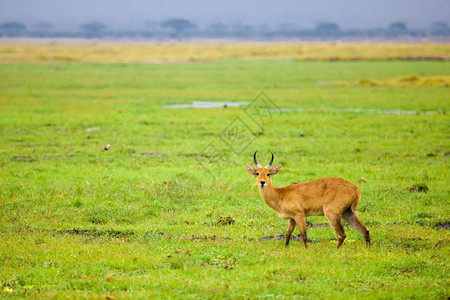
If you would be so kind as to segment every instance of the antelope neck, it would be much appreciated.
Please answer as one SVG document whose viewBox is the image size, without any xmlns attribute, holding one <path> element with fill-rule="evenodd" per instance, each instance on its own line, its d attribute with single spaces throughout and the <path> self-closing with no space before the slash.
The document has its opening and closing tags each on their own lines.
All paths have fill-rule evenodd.
<svg viewBox="0 0 450 300">
<path fill-rule="evenodd" d="M 259 191 L 261 196 L 266 203 L 267 204 L 272 208 L 276 210 L 278 206 L 279 193 L 277 188 L 276 188 L 271 184 L 267 184 L 264 188 L 259 187 Z"/>
</svg>

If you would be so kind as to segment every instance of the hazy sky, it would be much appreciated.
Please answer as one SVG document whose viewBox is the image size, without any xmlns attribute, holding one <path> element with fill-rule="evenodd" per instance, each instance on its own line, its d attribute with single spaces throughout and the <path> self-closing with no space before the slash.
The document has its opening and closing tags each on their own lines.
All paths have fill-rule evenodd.
<svg viewBox="0 0 450 300">
<path fill-rule="evenodd" d="M 277 26 L 281 23 L 288 23 L 295 24 L 302 28 L 312 28 L 317 24 L 324 21 L 337 23 L 342 29 L 355 28 L 359 29 L 379 27 L 384 29 L 390 24 L 398 21 L 405 22 L 410 28 L 429 27 L 436 21 L 448 21 L 450 14 L 450 0 L 297 0 L 272 1 L 268 0 L 231 0 L 223 1 L 201 0 L 98 0 L 0 0 L 0 23 L 11 21 L 20 21 L 32 26 L 43 21 L 53 23 L 55 27 L 62 29 L 77 28 L 80 24 L 93 21 L 100 21 L 113 28 L 127 27 L 132 28 L 142 28 L 147 21 L 154 21 L 159 22 L 168 18 L 179 17 L 190 19 L 200 26 L 205 26 L 215 22 L 232 23 L 248 23 L 254 25 L 268 24 L 272 26 Z"/>
</svg>

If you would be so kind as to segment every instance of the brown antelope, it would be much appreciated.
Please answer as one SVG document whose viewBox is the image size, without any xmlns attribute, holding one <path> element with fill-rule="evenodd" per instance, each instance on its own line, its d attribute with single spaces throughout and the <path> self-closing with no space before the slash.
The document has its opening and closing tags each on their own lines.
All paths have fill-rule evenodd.
<svg viewBox="0 0 450 300">
<path fill-rule="evenodd" d="M 307 243 L 306 224 L 305 217 L 315 215 L 325 215 L 336 234 L 337 238 L 337 248 L 341 247 L 346 237 L 344 229 L 341 223 L 341 217 L 345 220 L 364 237 L 367 245 L 370 245 L 370 238 L 369 231 L 361 222 L 358 218 L 356 212 L 356 208 L 360 198 L 360 190 L 357 186 L 341 178 L 336 178 L 332 177 L 319 179 L 303 183 L 294 183 L 282 188 L 276 188 L 272 185 L 272 181 L 271 177 L 280 172 L 282 166 L 278 164 L 271 168 L 274 157 L 272 152 L 272 157 L 269 163 L 263 168 L 257 161 L 255 151 L 254 156 L 255 167 L 250 164 L 246 164 L 246 170 L 252 175 L 256 176 L 256 184 L 258 185 L 260 194 L 264 201 L 283 218 L 289 220 L 286 235 L 285 246 L 288 247 L 292 232 L 297 224 L 306 249 Z"/>
</svg>

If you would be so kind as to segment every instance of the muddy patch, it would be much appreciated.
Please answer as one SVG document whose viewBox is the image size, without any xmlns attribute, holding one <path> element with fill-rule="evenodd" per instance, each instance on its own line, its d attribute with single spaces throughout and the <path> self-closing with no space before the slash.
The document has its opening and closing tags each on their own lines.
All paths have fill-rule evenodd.
<svg viewBox="0 0 450 300">
<path fill-rule="evenodd" d="M 445 229 L 447 230 L 450 229 L 450 223 L 448 222 L 444 222 L 446 223 L 439 223 L 435 225 L 436 228 Z"/>
<path fill-rule="evenodd" d="M 445 112 L 441 110 L 434 111 L 416 110 L 406 110 L 384 109 L 369 109 L 349 108 L 345 109 L 333 108 L 322 108 L 318 109 L 314 108 L 292 107 L 290 108 L 278 108 L 274 109 L 270 108 L 266 109 L 269 111 L 294 112 L 316 113 L 319 114 L 342 113 L 365 114 L 395 115 L 428 115 L 445 114 Z"/>
<path fill-rule="evenodd" d="M 224 216 L 226 217 L 219 216 L 215 221 L 211 222 L 207 222 L 203 223 L 204 225 L 211 226 L 222 226 L 231 225 L 235 224 L 235 221 L 233 217 L 231 216 Z"/>
<path fill-rule="evenodd" d="M 297 108 L 280 108 L 275 110 L 285 112 L 300 112 L 321 114 L 340 113 L 366 114 L 392 115 L 432 115 L 441 114 L 440 111 L 426 111 L 404 110 L 394 110 L 372 109 L 360 109 L 356 108 L 342 109 L 325 109 L 303 108 Z M 275 109 L 266 109 L 270 111 L 274 111 Z"/>
<path fill-rule="evenodd" d="M 43 155 L 44 158 L 53 159 L 67 159 L 72 158 L 75 156 L 73 155 L 70 154 L 66 155 Z"/>
<path fill-rule="evenodd" d="M 30 155 L 26 156 L 13 156 L 11 159 L 11 161 L 18 162 L 32 162 L 34 161 L 34 157 Z"/>
<path fill-rule="evenodd" d="M 36 156 L 29 155 L 23 156 L 15 156 L 11 157 L 11 161 L 16 162 L 29 162 L 29 163 L 33 162 L 37 159 L 41 158 L 48 159 L 69 159 L 74 157 L 75 156 L 71 154 L 63 155 L 56 155 L 46 154 L 48 155 Z"/>
<path fill-rule="evenodd" d="M 433 246 L 436 247 L 442 246 L 450 242 L 450 240 L 446 238 L 445 238 L 443 239 L 442 239 L 435 243 Z"/>
<path fill-rule="evenodd" d="M 160 239 L 164 237 L 166 235 L 162 232 L 155 233 L 149 232 L 145 232 L 144 236 L 143 234 L 143 238 L 147 243 L 150 240 L 156 239 Z M 170 240 L 170 237 L 169 238 Z"/>
<path fill-rule="evenodd" d="M 195 102 L 184 104 L 172 104 L 164 105 L 163 108 L 176 109 L 197 108 L 201 108 L 205 109 L 212 108 L 220 108 L 237 107 L 248 104 L 247 102 L 219 102 L 199 101 L 193 101 Z"/>
<path fill-rule="evenodd" d="M 419 183 L 412 185 L 409 189 L 410 192 L 422 192 L 427 193 L 429 190 L 428 186 L 426 184 L 422 183 Z"/>
<path fill-rule="evenodd" d="M 204 154 L 198 153 L 180 153 L 178 154 L 177 155 L 177 156 L 188 157 L 208 157 Z"/>
<path fill-rule="evenodd" d="M 65 230 L 55 230 L 54 232 L 58 234 L 80 235 L 84 236 L 93 237 L 99 237 L 120 238 L 127 238 L 135 235 L 136 234 L 132 231 L 128 231 L 112 230 L 113 229 L 105 230 L 100 230 L 92 229 L 94 230 L 85 229 L 81 229 L 73 228 L 75 229 Z"/>
<path fill-rule="evenodd" d="M 131 157 L 146 156 L 157 156 L 166 157 L 167 155 L 166 153 L 156 152 L 144 152 L 140 153 L 137 153 L 131 154 Z"/>
<path fill-rule="evenodd" d="M 231 240 L 232 239 L 228 237 L 222 238 L 218 237 L 215 235 L 192 235 L 190 239 L 192 241 L 222 241 L 226 242 Z"/>
<path fill-rule="evenodd" d="M 424 220 L 419 220 L 417 221 L 411 222 L 407 221 L 403 221 L 390 223 L 385 224 L 388 226 L 401 226 L 414 225 L 418 225 L 429 228 L 443 229 L 447 230 L 450 229 L 450 222 L 444 221 L 438 221 L 436 222 Z"/>
<path fill-rule="evenodd" d="M 275 235 L 271 235 L 262 237 L 257 240 L 259 241 L 263 241 L 275 239 L 276 240 L 285 240 L 285 235 L 279 234 Z M 292 235 L 290 240 L 292 240 L 302 242 L 303 240 L 300 233 L 299 235 Z M 307 241 L 310 243 L 314 242 L 308 237 L 307 236 Z"/>
</svg>

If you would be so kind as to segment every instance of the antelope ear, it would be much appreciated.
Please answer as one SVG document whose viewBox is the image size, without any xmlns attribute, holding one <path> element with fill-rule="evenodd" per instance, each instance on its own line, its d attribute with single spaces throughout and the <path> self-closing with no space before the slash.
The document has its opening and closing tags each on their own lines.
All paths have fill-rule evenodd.
<svg viewBox="0 0 450 300">
<path fill-rule="evenodd" d="M 248 173 L 254 176 L 256 175 L 256 170 L 254 166 L 250 164 L 247 163 L 246 165 L 246 169 Z"/>
<path fill-rule="evenodd" d="M 280 164 L 278 164 L 276 165 L 270 169 L 269 174 L 271 176 L 278 174 L 282 167 L 282 165 Z"/>
</svg>

